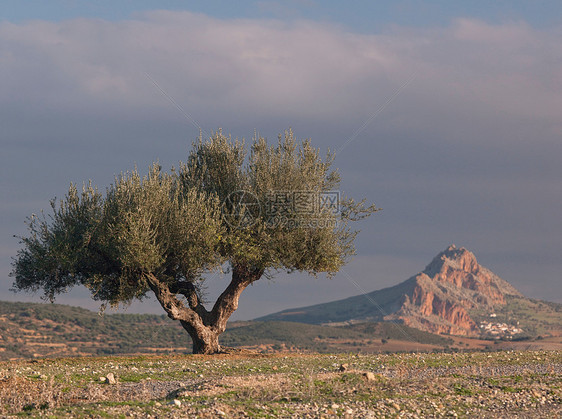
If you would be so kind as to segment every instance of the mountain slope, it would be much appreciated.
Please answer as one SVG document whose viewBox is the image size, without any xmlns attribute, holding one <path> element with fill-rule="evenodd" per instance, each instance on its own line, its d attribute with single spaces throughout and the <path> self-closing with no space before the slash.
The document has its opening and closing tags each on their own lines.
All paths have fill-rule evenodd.
<svg viewBox="0 0 562 419">
<path fill-rule="evenodd" d="M 28 357 L 87 355 L 102 355 L 132 353 L 153 353 L 186 352 L 191 346 L 191 341 L 180 325 L 164 316 L 144 314 L 108 314 L 101 316 L 94 312 L 82 308 L 56 304 L 44 304 L 0 301 L 0 359 Z"/>
<path fill-rule="evenodd" d="M 511 310 L 511 316 L 501 323 L 497 319 L 496 311 L 501 312 L 509 303 L 528 312 L 531 302 L 506 281 L 502 279 L 478 263 L 474 255 L 465 248 L 458 248 L 452 245 L 436 256 L 422 272 L 395 286 L 383 289 L 367 294 L 327 303 L 284 311 L 256 319 L 263 321 L 279 320 L 318 324 L 341 323 L 355 323 L 371 321 L 396 321 L 415 328 L 433 333 L 439 333 L 468 336 L 494 335 L 498 337 L 515 337 L 527 331 L 518 326 L 520 321 L 525 320 L 528 329 L 533 329 L 533 316 L 517 315 L 516 311 Z M 543 314 L 548 312 L 546 325 L 543 320 L 543 331 L 556 334 L 562 323 L 562 316 L 556 304 L 542 306 Z"/>
</svg>

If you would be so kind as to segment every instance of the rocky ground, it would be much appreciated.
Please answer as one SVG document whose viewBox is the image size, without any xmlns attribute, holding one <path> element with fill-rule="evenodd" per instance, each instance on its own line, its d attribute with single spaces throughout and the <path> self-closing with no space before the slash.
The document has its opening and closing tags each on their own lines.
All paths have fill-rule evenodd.
<svg viewBox="0 0 562 419">
<path fill-rule="evenodd" d="M 199 356 L 75 358 L 23 361 L 0 364 L 0 416 L 65 417 L 193 417 L 208 418 L 269 417 L 320 418 L 324 417 L 363 418 L 394 417 L 414 418 L 443 417 L 562 417 L 562 352 L 556 351 L 488 352 L 457 354 L 319 355 L 271 355 L 249 354 L 222 355 L 210 357 Z"/>
</svg>

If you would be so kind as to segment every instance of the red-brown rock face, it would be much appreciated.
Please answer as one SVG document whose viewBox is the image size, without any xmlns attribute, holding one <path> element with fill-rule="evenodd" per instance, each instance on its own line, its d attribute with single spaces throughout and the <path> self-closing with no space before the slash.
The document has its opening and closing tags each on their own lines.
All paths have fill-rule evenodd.
<svg viewBox="0 0 562 419">
<path fill-rule="evenodd" d="M 499 304 L 505 304 L 503 293 L 499 290 L 494 281 L 496 277 L 493 273 L 482 267 L 478 264 L 474 254 L 463 248 L 457 249 L 453 244 L 432 261 L 424 271 L 429 276 L 436 282 L 452 284 L 458 288 L 474 291 L 486 296 L 490 305 Z"/>
<path fill-rule="evenodd" d="M 401 309 L 391 317 L 402 319 L 405 324 L 431 332 L 474 336 L 480 334 L 477 325 L 467 311 L 474 308 L 488 307 L 491 311 L 494 306 L 505 304 L 504 293 L 520 295 L 515 289 L 488 270 L 478 264 L 474 255 L 464 248 L 456 248 L 453 244 L 434 259 L 423 272 L 411 279 L 415 284 L 412 291 L 406 295 Z"/>
<path fill-rule="evenodd" d="M 417 308 L 417 312 L 423 317 L 427 317 L 436 316 L 444 320 L 443 325 L 439 322 L 424 321 L 418 320 L 424 325 L 424 329 L 433 333 L 440 333 L 468 335 L 478 330 L 476 323 L 470 317 L 465 307 L 461 304 L 456 304 L 448 299 L 443 299 L 440 293 L 436 293 L 419 283 L 414 288 L 411 298 L 411 304 Z M 412 321 L 404 321 L 409 325 L 413 326 Z"/>
</svg>

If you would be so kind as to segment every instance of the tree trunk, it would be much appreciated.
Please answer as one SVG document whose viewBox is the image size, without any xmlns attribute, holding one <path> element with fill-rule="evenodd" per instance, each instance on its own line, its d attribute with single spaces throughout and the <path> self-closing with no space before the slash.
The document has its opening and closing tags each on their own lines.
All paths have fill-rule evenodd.
<svg viewBox="0 0 562 419">
<path fill-rule="evenodd" d="M 190 287 L 186 284 L 170 286 L 149 273 L 146 277 L 149 285 L 169 317 L 174 320 L 178 320 L 193 340 L 193 354 L 214 354 L 222 351 L 218 341 L 218 336 L 226 330 L 227 321 L 237 308 L 240 295 L 247 286 L 261 278 L 264 269 L 254 269 L 236 264 L 232 268 L 232 280 L 225 290 L 218 298 L 211 311 L 207 311 L 198 300 L 194 287 Z M 177 292 L 184 295 L 188 302 L 188 307 L 176 297 Z"/>
<path fill-rule="evenodd" d="M 221 348 L 218 340 L 220 333 L 207 326 L 203 326 L 195 327 L 191 324 L 184 321 L 180 321 L 181 324 L 191 337 L 193 344 L 193 354 L 213 354 L 221 352 Z"/>
</svg>

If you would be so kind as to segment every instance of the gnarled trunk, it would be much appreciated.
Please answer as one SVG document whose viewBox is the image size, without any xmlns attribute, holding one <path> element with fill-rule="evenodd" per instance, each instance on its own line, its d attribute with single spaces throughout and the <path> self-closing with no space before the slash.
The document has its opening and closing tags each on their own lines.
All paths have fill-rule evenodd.
<svg viewBox="0 0 562 419">
<path fill-rule="evenodd" d="M 261 278 L 264 269 L 253 269 L 236 264 L 232 268 L 232 280 L 225 290 L 218 298 L 211 311 L 207 311 L 204 306 L 200 303 L 194 286 L 188 282 L 177 283 L 169 285 L 150 274 L 145 276 L 149 285 L 169 317 L 174 320 L 178 320 L 193 340 L 193 354 L 212 354 L 222 352 L 218 340 L 219 335 L 226 330 L 227 321 L 237 308 L 240 295 L 247 286 Z M 187 297 L 188 307 L 175 296 L 179 293 Z"/>
<path fill-rule="evenodd" d="M 213 354 L 221 352 L 221 348 L 218 340 L 220 333 L 212 328 L 207 326 L 201 326 L 195 327 L 191 324 L 184 321 L 180 321 L 181 324 L 191 337 L 193 344 L 193 354 Z"/>
</svg>

